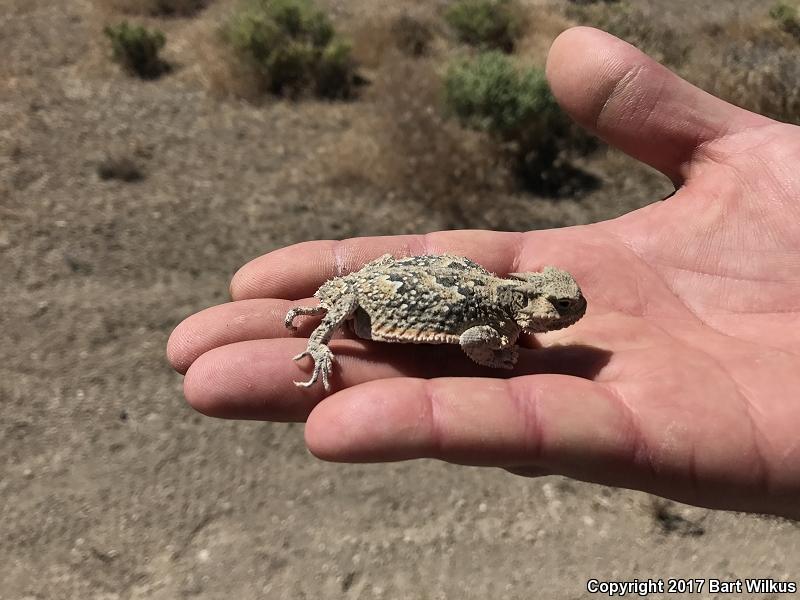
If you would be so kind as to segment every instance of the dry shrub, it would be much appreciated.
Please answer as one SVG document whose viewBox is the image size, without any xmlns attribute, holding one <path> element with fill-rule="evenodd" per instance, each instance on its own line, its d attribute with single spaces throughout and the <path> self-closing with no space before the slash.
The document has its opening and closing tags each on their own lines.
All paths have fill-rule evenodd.
<svg viewBox="0 0 800 600">
<path fill-rule="evenodd" d="M 401 14 L 392 23 L 391 28 L 394 44 L 400 51 L 409 56 L 422 56 L 428 53 L 430 44 L 434 36 L 434 32 L 432 24 L 419 18 L 406 14 Z"/>
<path fill-rule="evenodd" d="M 391 21 L 385 18 L 364 20 L 355 30 L 346 32 L 351 41 L 353 58 L 360 67 L 369 71 L 379 69 L 387 56 L 395 51 L 394 37 L 391 28 Z"/>
<path fill-rule="evenodd" d="M 136 160 L 130 156 L 115 154 L 108 155 L 97 164 L 97 173 L 101 180 L 117 180 L 130 183 L 140 181 L 145 178 L 144 172 Z"/>
<path fill-rule="evenodd" d="M 571 4 L 578 5 L 589 5 L 601 3 L 610 4 L 616 3 L 620 0 L 568 0 Z"/>
<path fill-rule="evenodd" d="M 207 6 L 209 0 L 98 0 L 111 9 L 125 14 L 151 16 L 192 16 Z"/>
<path fill-rule="evenodd" d="M 573 23 L 559 11 L 551 10 L 537 10 L 534 15 L 527 17 L 528 22 L 535 21 L 535 25 L 526 27 L 521 37 L 515 45 L 516 60 L 520 66 L 543 66 L 553 41 L 565 30 L 569 28 Z"/>
<path fill-rule="evenodd" d="M 197 60 L 197 75 L 211 95 L 219 99 L 236 98 L 255 104 L 264 99 L 263 89 L 260 81 L 252 75 L 252 71 L 249 65 L 243 63 L 232 47 L 219 36 L 219 24 L 211 20 L 198 20 L 200 26 L 188 37 L 188 44 Z"/>
<path fill-rule="evenodd" d="M 796 42 L 788 36 L 757 24 L 744 25 L 731 24 L 713 31 L 723 39 L 714 39 L 704 52 L 697 53 L 704 58 L 702 62 L 688 64 L 683 75 L 711 93 L 739 106 L 781 121 L 800 124 L 800 66 Z"/>
<path fill-rule="evenodd" d="M 622 1 L 618 3 L 594 3 L 583 6 L 572 5 L 566 9 L 567 16 L 580 23 L 599 27 L 631 43 L 661 62 L 673 68 L 682 76 L 710 92 L 737 105 L 777 119 L 793 123 L 800 123 L 800 65 L 796 39 L 790 34 L 794 11 L 777 10 L 774 5 L 771 15 L 765 10 L 762 20 L 742 21 L 735 17 L 705 26 L 700 33 L 689 36 L 674 28 L 656 13 L 658 6 L 648 7 Z"/>
<path fill-rule="evenodd" d="M 502 164 L 498 147 L 482 134 L 466 131 L 442 115 L 441 100 L 442 88 L 441 77 L 428 61 L 396 55 L 387 61 L 370 90 L 371 118 L 358 120 L 355 126 L 328 155 L 326 162 L 331 183 L 350 186 L 369 184 L 398 199 L 429 203 L 432 209 L 451 215 L 454 222 L 475 222 L 480 215 L 468 220 L 464 215 L 479 206 L 479 196 L 506 191 L 512 186 L 508 168 Z"/>
<path fill-rule="evenodd" d="M 687 59 L 692 46 L 691 41 L 683 32 L 668 25 L 659 13 L 658 6 L 644 6 L 627 2 L 610 3 L 603 2 L 584 5 L 570 5 L 566 10 L 567 16 L 580 24 L 599 28 L 630 43 L 660 62 L 671 67 L 678 67 Z"/>
<path fill-rule="evenodd" d="M 398 53 L 413 57 L 423 57 L 429 55 L 436 37 L 437 29 L 434 23 L 425 16 L 405 12 L 390 18 L 383 17 L 364 21 L 348 35 L 352 42 L 352 56 L 360 67 L 368 69 L 379 69 L 385 60 Z"/>
</svg>

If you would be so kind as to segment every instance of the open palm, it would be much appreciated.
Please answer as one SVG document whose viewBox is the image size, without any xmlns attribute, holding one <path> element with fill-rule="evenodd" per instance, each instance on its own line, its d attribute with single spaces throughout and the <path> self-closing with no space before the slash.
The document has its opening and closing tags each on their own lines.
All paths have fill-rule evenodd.
<svg viewBox="0 0 800 600">
<path fill-rule="evenodd" d="M 211 416 L 307 421 L 306 438 L 310 450 L 322 458 L 344 461 L 379 461 L 432 457 L 465 464 L 500 466 L 521 474 L 558 473 L 589 481 L 640 489 L 699 505 L 800 516 L 800 160 L 800 129 L 735 108 L 689 85 L 630 46 L 596 30 L 578 28 L 563 33 L 552 48 L 547 70 L 556 97 L 576 120 L 611 143 L 669 175 L 679 189 L 672 197 L 612 221 L 556 230 L 515 233 L 451 231 L 425 235 L 304 243 L 267 254 L 242 267 L 230 286 L 234 301 L 188 317 L 172 334 L 168 351 L 173 367 L 186 374 L 185 393 L 192 406 Z M 329 278 L 353 270 L 386 252 L 396 255 L 452 253 L 467 256 L 494 272 L 533 271 L 552 264 L 570 271 L 580 283 L 590 306 L 578 325 L 529 340 L 513 376 L 475 366 L 455 347 L 379 344 L 341 337 L 331 344 L 338 360 L 332 381 L 336 391 L 326 398 L 322 387 L 301 390 L 291 383 L 308 375 L 290 358 L 303 349 L 314 320 L 305 319 L 298 335 L 290 336 L 282 324 L 285 314 Z"/>
</svg>

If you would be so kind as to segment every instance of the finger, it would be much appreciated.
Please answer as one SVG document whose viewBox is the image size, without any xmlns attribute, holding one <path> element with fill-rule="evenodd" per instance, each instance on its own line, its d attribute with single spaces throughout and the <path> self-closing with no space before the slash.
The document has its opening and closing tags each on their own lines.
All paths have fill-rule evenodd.
<svg viewBox="0 0 800 600">
<path fill-rule="evenodd" d="M 307 337 L 319 321 L 316 317 L 300 317 L 295 320 L 296 330 L 292 331 L 286 328 L 284 323 L 288 310 L 299 305 L 312 306 L 319 303 L 311 298 L 300 301 L 265 299 L 254 299 L 228 303 L 208 308 L 188 317 L 177 326 L 170 336 L 167 346 L 167 357 L 173 368 L 180 373 L 185 373 L 191 364 L 202 354 L 217 347 L 242 341 L 283 337 Z"/>
<path fill-rule="evenodd" d="M 581 125 L 635 158 L 651 165 L 678 183 L 686 178 L 687 168 L 703 144 L 749 127 L 770 123 L 769 119 L 734 106 L 688 83 L 629 44 L 601 31 L 585 27 L 577 27 L 564 32 L 553 42 L 547 62 L 547 75 L 554 94 L 563 108 Z"/>
<path fill-rule="evenodd" d="M 307 340 L 286 338 L 240 342 L 212 349 L 197 358 L 187 370 L 184 385 L 185 398 L 198 411 L 214 417 L 258 419 L 278 421 L 303 421 L 315 405 L 328 395 L 319 383 L 307 388 L 298 387 L 292 382 L 309 380 L 311 372 L 311 360 L 306 358 L 296 362 L 291 359 L 305 349 Z M 480 376 L 489 378 L 548 372 L 567 373 L 580 377 L 596 377 L 610 359 L 610 353 L 588 346 L 570 346 L 521 350 L 519 363 L 514 370 L 494 369 L 475 365 L 456 346 L 378 344 L 355 340 L 336 340 L 330 346 L 336 358 L 331 379 L 333 392 L 374 380 L 398 377 Z"/>
<path fill-rule="evenodd" d="M 584 479 L 597 480 L 597 474 L 609 469 L 616 470 L 633 460 L 638 434 L 629 415 L 605 386 L 585 379 L 562 375 L 545 374 L 504 380 L 476 379 L 397 379 L 369 383 L 346 390 L 321 402 L 309 416 L 305 432 L 307 444 L 312 453 L 326 460 L 357 462 L 390 461 L 418 458 L 435 458 L 462 464 L 511 467 L 557 472 Z"/>
<path fill-rule="evenodd" d="M 468 231 L 451 231 L 417 235 L 355 238 L 341 241 L 318 241 L 306 242 L 280 249 L 255 259 L 245 265 L 234 275 L 230 287 L 231 297 L 235 300 L 263 297 L 294 299 L 311 296 L 325 280 L 360 269 L 366 263 L 387 253 L 397 256 L 452 253 L 474 259 L 490 270 L 507 272 L 516 268 L 517 251 L 521 234 L 506 232 Z"/>
<path fill-rule="evenodd" d="M 318 402 L 328 395 L 320 382 L 308 388 L 298 387 L 295 383 L 309 380 L 313 364 L 309 357 L 295 362 L 291 358 L 306 349 L 307 340 L 286 338 L 240 342 L 212 349 L 195 360 L 187 370 L 184 382 L 184 395 L 191 406 L 206 415 L 223 418 L 256 419 L 275 421 L 303 421 Z M 376 348 L 366 342 L 354 340 L 341 340 L 330 345 L 335 357 L 334 368 L 330 378 L 333 391 L 377 379 L 408 375 L 421 376 L 429 375 L 426 368 L 433 364 L 432 346 L 421 348 L 414 352 L 407 352 L 412 348 L 381 345 Z M 464 359 L 449 352 L 440 353 L 438 359 L 439 367 L 455 373 L 465 373 L 470 367 Z"/>
</svg>

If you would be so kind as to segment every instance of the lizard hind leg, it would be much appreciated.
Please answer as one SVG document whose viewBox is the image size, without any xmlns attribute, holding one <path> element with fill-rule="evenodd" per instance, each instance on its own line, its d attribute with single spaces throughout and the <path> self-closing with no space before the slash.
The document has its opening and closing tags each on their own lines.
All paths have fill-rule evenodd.
<svg viewBox="0 0 800 600">
<path fill-rule="evenodd" d="M 293 382 L 300 387 L 310 387 L 321 377 L 325 391 L 330 391 L 329 377 L 332 371 L 335 357 L 327 345 L 335 332 L 347 319 L 351 317 L 358 306 L 355 294 L 346 294 L 341 297 L 330 307 L 320 323 L 310 336 L 306 350 L 294 357 L 293 360 L 297 361 L 306 356 L 311 357 L 314 363 L 313 374 L 308 382 Z"/>
</svg>

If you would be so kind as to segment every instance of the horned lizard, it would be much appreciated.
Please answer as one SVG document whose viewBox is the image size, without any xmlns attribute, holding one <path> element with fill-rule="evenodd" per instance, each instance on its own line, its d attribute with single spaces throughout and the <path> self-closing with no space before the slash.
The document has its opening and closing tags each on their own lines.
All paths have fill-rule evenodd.
<svg viewBox="0 0 800 600">
<path fill-rule="evenodd" d="M 509 369 L 513 368 L 518 358 L 517 338 L 521 332 L 535 333 L 561 329 L 578 321 L 585 314 L 586 302 L 577 283 L 568 272 L 547 266 L 542 272 L 510 273 L 507 278 L 498 277 L 467 258 L 449 255 L 430 255 L 395 258 L 387 253 L 357 271 L 325 282 L 314 295 L 320 300 L 320 306 L 291 308 L 284 322 L 288 329 L 295 330 L 293 322 L 299 315 L 325 315 L 310 337 L 305 351 L 294 357 L 295 362 L 308 355 L 314 362 L 313 374 L 308 382 L 294 382 L 300 387 L 310 387 L 321 377 L 324 389 L 330 391 L 329 378 L 335 358 L 327 345 L 336 329 L 348 321 L 359 338 L 398 343 L 458 344 L 473 361 L 481 365 Z"/>
</svg>

